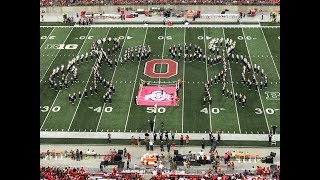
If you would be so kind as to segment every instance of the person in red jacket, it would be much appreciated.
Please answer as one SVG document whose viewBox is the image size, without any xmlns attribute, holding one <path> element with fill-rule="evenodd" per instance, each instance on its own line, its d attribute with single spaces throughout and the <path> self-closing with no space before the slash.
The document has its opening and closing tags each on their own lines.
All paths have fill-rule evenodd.
<svg viewBox="0 0 320 180">
<path fill-rule="evenodd" d="M 128 160 L 130 163 L 131 161 L 131 154 L 129 153 L 127 154 Z"/>
<path fill-rule="evenodd" d="M 108 162 L 109 158 L 108 153 L 106 156 L 105 154 L 104 161 L 105 165 L 108 166 Z"/>
<path fill-rule="evenodd" d="M 111 158 L 111 162 L 114 163 L 114 161 L 115 153 L 113 151 L 110 156 Z"/>
<path fill-rule="evenodd" d="M 135 139 L 133 135 L 131 138 L 131 145 L 135 145 Z"/>
<path fill-rule="evenodd" d="M 175 140 L 174 142 L 173 140 L 171 145 L 173 150 L 174 151 L 176 143 L 175 144 Z"/>
</svg>

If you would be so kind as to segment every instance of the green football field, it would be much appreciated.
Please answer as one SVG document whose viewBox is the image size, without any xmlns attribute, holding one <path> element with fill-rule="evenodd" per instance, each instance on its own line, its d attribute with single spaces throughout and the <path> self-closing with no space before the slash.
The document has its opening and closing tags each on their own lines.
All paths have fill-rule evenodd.
<svg viewBox="0 0 320 180">
<path fill-rule="evenodd" d="M 280 134 L 280 27 L 242 28 L 238 27 L 218 27 L 214 28 L 206 27 L 191 28 L 185 27 L 124 27 L 120 28 L 106 27 L 60 27 L 40 27 L 40 131 L 113 132 L 141 132 L 149 129 L 148 119 L 154 119 L 153 111 L 151 107 L 135 105 L 135 98 L 138 92 L 140 79 L 163 85 L 176 82 L 180 77 L 183 81 L 182 87 L 179 91 L 180 100 L 179 106 L 171 107 L 158 107 L 156 116 L 155 129 L 159 131 L 162 121 L 168 131 L 204 133 L 211 129 L 216 132 L 219 128 L 225 133 L 251 133 L 255 134 L 268 133 L 272 125 L 278 125 L 277 133 Z M 112 97 L 112 104 L 104 103 L 102 97 L 105 92 L 104 88 L 98 84 L 98 94 L 77 99 L 74 105 L 68 101 L 68 94 L 81 91 L 91 86 L 93 77 L 92 69 L 94 61 L 85 62 L 77 66 L 80 81 L 67 89 L 55 91 L 49 87 L 48 79 L 53 69 L 63 64 L 66 66 L 69 60 L 76 56 L 90 52 L 91 45 L 98 39 L 106 36 L 119 38 L 123 48 L 111 57 L 117 58 L 124 53 L 125 48 L 140 45 L 150 45 L 152 50 L 151 57 L 147 60 L 158 59 L 170 59 L 168 48 L 174 45 L 190 43 L 199 45 L 208 57 L 211 53 L 208 48 L 209 41 L 213 38 L 229 38 L 236 41 L 235 54 L 245 55 L 250 63 L 260 65 L 268 76 L 268 87 L 258 91 L 250 90 L 241 83 L 242 66 L 231 61 L 228 72 L 226 88 L 247 95 L 247 103 L 245 107 L 229 98 L 221 95 L 221 82 L 210 87 L 210 92 L 213 98 L 212 104 L 203 105 L 204 82 L 212 78 L 222 70 L 222 64 L 212 66 L 202 62 L 195 61 L 191 62 L 182 60 L 178 61 L 177 75 L 167 78 L 150 78 L 144 74 L 144 70 L 146 61 L 130 61 L 111 69 L 104 64 L 100 71 L 102 76 L 108 80 L 112 80 L 117 92 Z M 158 64 L 154 67 L 156 73 L 166 73 L 166 67 Z"/>
</svg>

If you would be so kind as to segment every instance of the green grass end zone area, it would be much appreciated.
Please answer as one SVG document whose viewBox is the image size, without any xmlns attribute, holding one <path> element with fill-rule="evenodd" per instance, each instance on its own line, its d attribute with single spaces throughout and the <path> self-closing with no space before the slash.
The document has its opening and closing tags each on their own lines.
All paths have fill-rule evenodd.
<svg viewBox="0 0 320 180">
<path fill-rule="evenodd" d="M 155 125 L 155 130 L 159 132 L 162 121 L 166 130 L 181 133 L 200 133 L 208 132 L 211 128 L 214 132 L 220 129 L 223 133 L 250 134 L 267 134 L 272 125 L 277 125 L 277 134 L 280 134 L 280 27 L 243 28 L 239 27 L 199 27 L 195 28 L 179 27 L 122 27 L 117 28 L 107 27 L 40 27 L 40 131 L 101 132 L 141 132 L 149 129 L 148 119 L 153 118 L 153 112 L 152 107 L 134 105 L 135 97 L 138 92 L 140 79 L 158 82 L 164 84 L 182 79 L 184 83 L 179 91 L 180 100 L 179 106 L 169 107 L 158 107 Z M 227 88 L 245 94 L 247 98 L 247 106 L 241 108 L 241 104 L 221 95 L 221 82 L 209 88 L 213 99 L 212 105 L 203 105 L 203 99 L 204 84 L 208 79 L 212 78 L 222 70 L 222 64 L 212 65 L 196 61 L 191 62 L 182 60 L 178 61 L 177 74 L 169 78 L 150 78 L 144 74 L 144 70 L 146 61 L 129 61 L 119 66 L 110 68 L 104 64 L 101 70 L 102 76 L 108 80 L 112 80 L 117 92 L 113 95 L 112 104 L 104 103 L 102 97 L 106 90 L 99 84 L 98 94 L 80 99 L 78 97 L 74 105 L 68 101 L 68 94 L 89 89 L 92 83 L 92 68 L 94 61 L 85 62 L 77 66 L 80 82 L 60 91 L 55 91 L 50 88 L 48 81 L 49 76 L 54 68 L 63 64 L 66 66 L 73 57 L 90 52 L 91 45 L 98 39 L 106 36 L 119 38 L 124 50 L 112 54 L 112 58 L 117 58 L 124 53 L 125 48 L 146 44 L 151 46 L 152 51 L 151 56 L 148 60 L 157 59 L 171 59 L 168 50 L 170 46 L 187 43 L 195 44 L 201 47 L 207 56 L 211 53 L 208 48 L 208 44 L 212 38 L 228 38 L 236 41 L 235 53 L 246 56 L 249 62 L 260 66 L 268 76 L 268 87 L 258 91 L 250 90 L 242 85 L 241 80 L 242 66 L 231 61 L 227 77 Z M 155 72 L 166 72 L 168 66 L 157 66 Z M 40 140 L 54 143 L 54 139 L 48 140 Z"/>
</svg>

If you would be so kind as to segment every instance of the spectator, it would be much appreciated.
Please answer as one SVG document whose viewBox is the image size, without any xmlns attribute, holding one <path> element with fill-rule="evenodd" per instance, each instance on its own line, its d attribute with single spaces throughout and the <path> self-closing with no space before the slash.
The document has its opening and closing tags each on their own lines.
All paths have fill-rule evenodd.
<svg viewBox="0 0 320 180">
<path fill-rule="evenodd" d="M 128 170 L 129 168 L 129 158 L 126 162 L 127 168 Z"/>
<path fill-rule="evenodd" d="M 131 154 L 129 152 L 127 155 L 128 161 L 131 161 Z"/>
<path fill-rule="evenodd" d="M 123 151 L 124 157 L 127 157 L 127 151 L 126 146 Z"/>
<path fill-rule="evenodd" d="M 202 149 L 205 149 L 205 144 L 204 139 L 203 137 L 201 145 Z"/>
<path fill-rule="evenodd" d="M 255 172 L 256 170 L 254 166 L 252 166 L 250 173 L 251 171 L 251 175 L 255 175 Z"/>
<path fill-rule="evenodd" d="M 138 147 L 142 146 L 141 145 L 141 139 L 142 138 L 138 137 Z"/>
<path fill-rule="evenodd" d="M 80 159 L 83 160 L 83 153 L 84 152 L 80 151 Z"/>
<path fill-rule="evenodd" d="M 146 151 L 147 149 L 149 152 L 150 144 L 148 139 L 145 143 L 146 147 Z"/>
<path fill-rule="evenodd" d="M 76 149 L 76 160 L 79 161 L 80 161 L 80 154 L 78 149 Z"/>
<path fill-rule="evenodd" d="M 160 145 L 161 152 L 165 150 L 164 149 L 163 140 L 162 142 L 161 140 Z"/>
<path fill-rule="evenodd" d="M 272 137 L 273 135 L 271 131 L 270 132 L 268 136 L 269 142 L 271 145 Z"/>
<path fill-rule="evenodd" d="M 115 153 L 113 151 L 110 156 L 111 158 L 111 163 L 114 163 Z"/>
<path fill-rule="evenodd" d="M 170 145 L 171 147 L 170 142 L 168 142 L 167 144 L 167 148 L 168 154 L 170 151 Z"/>
<path fill-rule="evenodd" d="M 108 133 L 108 142 L 110 145 L 111 141 L 111 135 L 112 134 Z"/>
<path fill-rule="evenodd" d="M 245 176 L 245 177 L 249 175 L 248 171 L 245 169 L 244 173 L 243 171 L 243 176 Z"/>
<path fill-rule="evenodd" d="M 150 150 L 153 151 L 153 141 L 151 139 L 149 142 Z"/>
<path fill-rule="evenodd" d="M 173 140 L 171 145 L 174 152 L 175 149 L 175 146 L 176 144 L 174 140 Z"/>
<path fill-rule="evenodd" d="M 71 155 L 71 159 L 74 160 L 75 160 L 75 154 L 73 150 L 70 151 Z"/>
<path fill-rule="evenodd" d="M 183 146 L 183 144 L 184 136 L 182 134 L 180 137 L 180 145 Z"/>
<path fill-rule="evenodd" d="M 186 145 L 190 144 L 189 143 L 189 135 L 186 135 L 185 139 L 186 137 Z"/>
<path fill-rule="evenodd" d="M 205 154 L 203 157 L 203 164 L 205 165 L 207 160 L 207 156 Z"/>
<path fill-rule="evenodd" d="M 225 153 L 224 158 L 224 164 L 227 164 L 228 160 L 228 155 L 229 154 Z"/>
<path fill-rule="evenodd" d="M 109 156 L 108 154 L 104 156 L 104 162 L 105 166 L 108 166 Z"/>
<path fill-rule="evenodd" d="M 176 134 L 172 131 L 171 133 L 172 141 L 174 141 L 175 135 Z"/>
<path fill-rule="evenodd" d="M 133 135 L 131 138 L 131 145 L 135 145 L 135 139 Z"/>
</svg>

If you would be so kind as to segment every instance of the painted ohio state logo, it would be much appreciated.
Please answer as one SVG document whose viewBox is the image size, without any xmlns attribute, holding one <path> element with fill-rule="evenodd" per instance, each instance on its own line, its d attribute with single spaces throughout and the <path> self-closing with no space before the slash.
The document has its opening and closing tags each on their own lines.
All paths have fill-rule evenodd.
<svg viewBox="0 0 320 180">
<path fill-rule="evenodd" d="M 153 59 L 155 60 L 151 60 L 147 62 L 146 61 L 144 72 L 145 75 L 150 77 L 151 78 L 169 78 L 173 76 L 177 75 L 178 71 L 178 63 L 170 59 Z M 167 72 L 163 73 L 156 73 L 155 70 L 155 65 L 157 64 L 166 64 L 167 66 Z"/>
<path fill-rule="evenodd" d="M 156 90 L 158 91 L 153 91 L 152 93 L 145 95 L 144 99 L 146 100 L 150 100 L 150 99 L 154 101 L 158 101 L 159 102 L 165 100 L 170 100 L 172 99 L 172 95 L 167 94 L 164 90 L 162 94 L 161 90 Z"/>
</svg>

